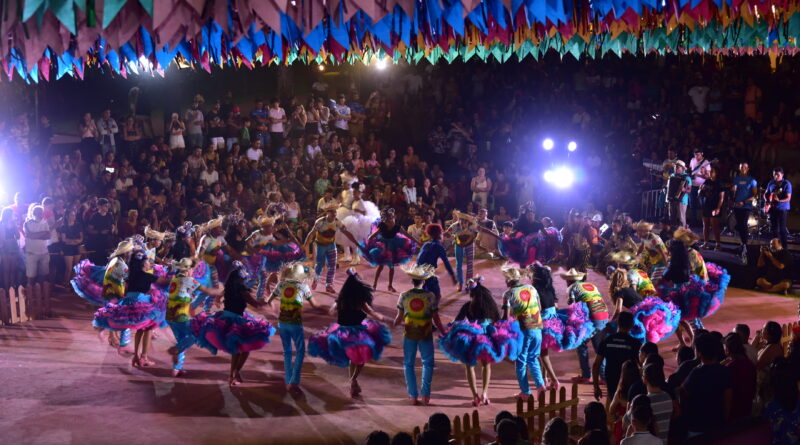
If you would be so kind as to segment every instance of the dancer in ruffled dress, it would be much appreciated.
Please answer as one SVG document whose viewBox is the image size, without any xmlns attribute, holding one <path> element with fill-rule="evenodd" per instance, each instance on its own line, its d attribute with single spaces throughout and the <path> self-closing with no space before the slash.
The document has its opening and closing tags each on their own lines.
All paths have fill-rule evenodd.
<svg viewBox="0 0 800 445">
<path fill-rule="evenodd" d="M 394 209 L 390 208 L 382 212 L 381 219 L 375 230 L 361 247 L 365 258 L 371 266 L 377 266 L 373 285 L 373 289 L 377 291 L 377 283 L 385 266 L 389 269 L 389 278 L 388 291 L 397 292 L 393 287 L 394 271 L 395 266 L 404 264 L 410 261 L 416 252 L 417 243 L 396 221 Z"/>
<path fill-rule="evenodd" d="M 678 327 L 681 315 L 680 309 L 670 302 L 666 302 L 655 296 L 642 296 L 637 290 L 635 284 L 629 281 L 629 271 L 622 267 L 613 269 L 613 265 L 609 277 L 609 294 L 615 310 L 610 322 L 615 322 L 621 313 L 626 310 L 632 313 L 634 317 L 634 324 L 630 332 L 632 337 L 645 341 L 656 343 L 672 334 Z M 636 260 L 632 257 L 626 258 L 616 255 L 611 257 L 621 266 L 632 265 Z M 640 274 L 645 272 L 636 269 Z"/>
<path fill-rule="evenodd" d="M 335 293 L 333 286 L 337 264 L 337 258 L 336 239 L 339 232 L 353 243 L 358 244 L 353 236 L 341 223 L 336 217 L 337 205 L 329 205 L 324 208 L 325 215 L 316 220 L 312 229 L 307 236 L 304 245 L 304 249 L 310 254 L 312 241 L 316 246 L 314 278 L 311 285 L 312 290 L 315 290 L 317 286 L 317 279 L 321 276 L 323 268 L 327 267 L 325 278 L 325 291 L 329 293 Z"/>
<path fill-rule="evenodd" d="M 502 234 L 497 235 L 490 231 L 486 231 L 483 227 L 478 229 L 487 235 L 497 237 L 499 241 L 498 246 L 500 253 L 510 262 L 514 263 L 523 268 L 530 266 L 536 260 L 539 254 L 546 254 L 538 251 L 543 239 L 543 237 L 540 231 L 526 234 L 516 229 L 515 223 L 511 221 L 507 221 L 502 224 Z M 561 236 L 560 232 L 553 234 L 552 231 L 549 235 L 559 240 Z M 551 253 L 546 253 L 548 257 Z"/>
<path fill-rule="evenodd" d="M 190 329 L 190 320 L 193 315 L 191 304 L 194 299 L 204 297 L 201 295 L 195 296 L 196 291 L 212 297 L 221 297 L 224 289 L 218 288 L 209 288 L 203 285 L 193 276 L 193 272 L 198 263 L 195 258 L 187 257 L 173 263 L 173 267 L 177 272 L 170 282 L 169 287 L 169 295 L 167 303 L 166 321 L 173 333 L 176 340 L 176 346 L 170 348 L 168 352 L 173 356 L 173 366 L 172 373 L 173 377 L 181 377 L 185 375 L 184 365 L 185 351 L 195 344 L 196 340 Z"/>
<path fill-rule="evenodd" d="M 531 391 L 528 376 L 529 372 L 536 390 L 541 392 L 546 388 L 542 375 L 539 359 L 542 341 L 542 314 L 538 293 L 532 285 L 521 283 L 526 272 L 508 263 L 501 268 L 508 290 L 503 294 L 503 320 L 514 319 L 518 321 L 523 334 L 523 341 L 520 352 L 515 360 L 515 369 L 520 391 L 516 397 L 526 401 L 531 395 Z"/>
<path fill-rule="evenodd" d="M 284 264 L 305 260 L 305 251 L 300 247 L 301 243 L 282 221 L 281 216 L 261 216 L 254 221 L 260 228 L 252 233 L 246 240 L 249 252 L 260 257 L 260 263 L 258 271 L 258 287 L 256 298 L 262 301 L 271 291 L 272 285 L 278 281 L 278 273 Z"/>
<path fill-rule="evenodd" d="M 155 363 L 147 358 L 153 329 L 165 326 L 165 312 L 161 307 L 167 298 L 161 292 L 154 289 L 153 284 L 163 286 L 170 282 L 167 276 L 160 277 L 147 272 L 152 266 L 144 250 L 136 250 L 131 255 L 127 285 L 127 291 L 124 298 L 117 304 L 112 302 L 107 304 L 95 313 L 93 324 L 96 328 L 118 331 L 129 329 L 136 332 L 134 339 L 134 353 L 132 364 L 137 367 L 151 366 Z"/>
<path fill-rule="evenodd" d="M 372 308 L 373 297 L 371 288 L 361 281 L 355 270 L 349 268 L 347 278 L 331 311 L 337 313 L 337 322 L 330 325 L 326 330 L 313 335 L 309 339 L 308 352 L 313 357 L 319 357 L 332 365 L 349 368 L 348 375 L 349 390 L 351 397 L 356 398 L 361 394 L 361 388 L 358 382 L 358 378 L 367 362 L 380 360 L 384 349 L 391 341 L 391 334 L 388 328 L 380 323 L 385 318 Z"/>
<path fill-rule="evenodd" d="M 403 354 L 404 374 L 409 397 L 413 405 L 420 405 L 419 397 L 422 396 L 422 404 L 430 405 L 431 388 L 434 366 L 433 326 L 442 333 L 446 332 L 440 320 L 438 310 L 438 301 L 433 293 L 422 289 L 422 284 L 436 272 L 431 266 L 411 264 L 402 269 L 411 278 L 413 288 L 401 294 L 397 303 L 397 314 L 394 321 L 395 326 L 403 323 L 404 329 Z M 415 367 L 417 352 L 421 355 L 422 369 L 422 376 L 421 387 L 417 386 Z"/>
<path fill-rule="evenodd" d="M 370 201 L 362 199 L 362 184 L 354 182 L 349 190 L 343 191 L 342 205 L 337 211 L 337 218 L 347 230 L 359 242 L 355 243 L 340 230 L 336 235 L 336 243 L 342 246 L 344 253 L 343 262 L 349 262 L 351 266 L 358 265 L 360 261 L 359 243 L 367 239 L 373 231 L 373 224 L 380 218 L 380 212 L 375 204 Z"/>
<path fill-rule="evenodd" d="M 218 287 L 220 282 L 219 272 L 216 265 L 218 254 L 228 244 L 225 240 L 222 226 L 224 221 L 224 216 L 220 216 L 207 222 L 200 227 L 203 234 L 198 245 L 196 256 L 206 262 L 211 272 L 212 287 Z M 210 313 L 212 306 L 213 300 L 204 302 L 204 313 Z"/>
<path fill-rule="evenodd" d="M 492 232 L 479 226 L 475 217 L 466 213 L 454 210 L 452 215 L 456 221 L 449 226 L 445 232 L 446 235 L 454 237 L 455 244 L 456 271 L 458 283 L 458 291 L 461 292 L 464 288 L 465 282 L 473 277 L 474 273 L 474 252 L 475 248 L 474 243 L 479 229 L 483 229 L 488 235 L 494 235 Z M 463 269 L 466 262 L 466 278 Z"/>
<path fill-rule="evenodd" d="M 144 235 L 146 242 L 145 248 L 148 258 L 152 264 L 159 262 L 164 255 L 164 242 L 172 238 L 175 234 L 156 231 L 147 226 L 144 230 Z"/>
<path fill-rule="evenodd" d="M 463 305 L 453 323 L 449 324 L 447 333 L 439 338 L 439 348 L 450 360 L 465 364 L 467 379 L 472 396 L 472 406 L 490 405 L 488 394 L 491 377 L 491 365 L 507 359 L 516 360 L 522 346 L 523 335 L 516 320 L 500 320 L 500 312 L 489 290 L 481 284 L 483 278 L 477 277 L 467 282 L 470 289 L 470 300 Z M 480 363 L 482 370 L 482 391 L 478 393 L 476 379 L 475 368 Z"/>
<path fill-rule="evenodd" d="M 299 388 L 302 366 L 305 354 L 305 343 L 302 319 L 303 303 L 307 302 L 313 308 L 319 307 L 314 299 L 311 291 L 306 283 L 311 277 L 311 272 L 301 263 L 290 263 L 283 267 L 280 281 L 267 301 L 270 308 L 275 299 L 279 300 L 278 328 L 283 347 L 284 359 L 285 380 L 287 391 L 296 392 Z M 292 352 L 293 346 L 295 351 L 294 356 Z"/>
<path fill-rule="evenodd" d="M 176 227 L 174 241 L 167 254 L 167 258 L 174 261 L 178 261 L 183 258 L 194 256 L 196 251 L 196 244 L 193 238 L 195 228 L 190 221 L 186 221 L 180 226 Z"/>
<path fill-rule="evenodd" d="M 231 272 L 225 282 L 224 289 L 223 310 L 210 314 L 202 313 L 190 320 L 190 329 L 197 340 L 197 344 L 216 355 L 219 349 L 231 354 L 231 362 L 229 378 L 229 386 L 237 386 L 244 382 L 241 371 L 251 352 L 264 348 L 269 342 L 275 331 L 274 327 L 266 320 L 255 318 L 245 312 L 248 304 L 254 307 L 261 307 L 267 303 L 261 301 L 257 301 L 254 297 L 252 288 L 245 285 L 252 280 L 245 265 L 238 261 L 234 261 Z"/>
</svg>

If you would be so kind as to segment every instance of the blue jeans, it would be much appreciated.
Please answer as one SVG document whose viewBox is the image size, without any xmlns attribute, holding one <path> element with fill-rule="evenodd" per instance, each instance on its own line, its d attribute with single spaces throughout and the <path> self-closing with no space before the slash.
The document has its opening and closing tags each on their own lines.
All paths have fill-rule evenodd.
<svg viewBox="0 0 800 445">
<path fill-rule="evenodd" d="M 516 374 L 521 393 L 526 394 L 530 394 L 530 388 L 528 380 L 528 369 L 530 371 L 534 384 L 537 388 L 545 386 L 541 370 L 539 359 L 542 341 L 542 333 L 541 329 L 528 329 L 523 331 L 523 342 L 521 350 L 515 363 Z"/>
<path fill-rule="evenodd" d="M 591 378 L 591 366 L 589 360 L 588 345 L 588 341 L 580 345 L 576 350 L 578 357 L 581 370 L 581 376 L 585 378 Z M 593 335 L 590 340 L 592 344 L 595 354 L 599 346 L 606 334 L 605 331 L 605 321 L 601 322 L 595 322 L 596 331 Z M 600 377 L 604 377 L 605 365 L 605 361 L 602 362 L 600 370 Z"/>
<path fill-rule="evenodd" d="M 190 329 L 190 321 L 180 322 L 167 321 L 176 339 L 176 348 L 178 351 L 178 360 L 173 366 L 173 370 L 182 370 L 185 357 L 185 351 L 195 344 L 196 339 Z"/>
<path fill-rule="evenodd" d="M 287 385 L 292 384 L 296 385 L 300 383 L 301 371 L 305 353 L 305 346 L 303 325 L 297 324 L 279 323 L 279 332 L 283 347 L 284 357 L 285 381 Z M 292 348 L 293 344 L 295 348 L 294 363 L 293 362 Z"/>
<path fill-rule="evenodd" d="M 431 385 L 434 366 L 434 345 L 432 339 L 426 340 L 412 340 L 404 338 L 403 350 L 404 352 L 404 373 L 407 387 L 410 398 L 418 398 L 421 391 L 422 396 L 429 397 L 431 393 Z M 417 350 L 419 350 L 422 363 L 422 380 L 421 387 L 418 391 L 415 369 Z"/>
</svg>

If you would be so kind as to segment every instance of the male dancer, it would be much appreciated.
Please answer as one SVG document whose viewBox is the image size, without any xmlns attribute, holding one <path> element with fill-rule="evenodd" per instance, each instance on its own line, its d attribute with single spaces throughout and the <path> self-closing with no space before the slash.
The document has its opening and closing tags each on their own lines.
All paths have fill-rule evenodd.
<svg viewBox="0 0 800 445">
<path fill-rule="evenodd" d="M 223 235 L 222 225 L 224 220 L 224 215 L 211 220 L 204 224 L 204 233 L 199 243 L 196 256 L 202 259 L 208 266 L 210 271 L 212 287 L 216 288 L 220 286 L 219 272 L 216 266 L 217 257 L 217 253 L 227 245 L 227 243 Z M 203 311 L 208 314 L 210 313 L 214 302 L 214 298 L 206 298 L 203 302 Z"/>
<path fill-rule="evenodd" d="M 757 198 L 758 185 L 756 179 L 749 175 L 749 163 L 743 162 L 738 165 L 738 174 L 733 180 L 733 212 L 735 216 L 736 224 L 736 229 L 739 234 L 741 245 L 740 255 L 743 263 L 747 264 L 747 244 L 749 237 L 748 227 L 747 223 L 754 204 Z"/>
<path fill-rule="evenodd" d="M 125 297 L 125 283 L 128 277 L 128 267 L 126 262 L 134 248 L 134 244 L 129 238 L 119 243 L 117 248 L 111 255 L 103 277 L 102 298 L 107 302 L 117 302 Z M 113 347 L 117 347 L 120 352 L 125 351 L 131 340 L 131 332 L 128 328 L 120 332 L 116 331 L 109 331 L 108 340 L 109 344 Z"/>
<path fill-rule="evenodd" d="M 423 397 L 422 404 L 430 405 L 431 384 L 434 366 L 433 324 L 441 333 L 445 332 L 438 314 L 438 300 L 432 292 L 422 289 L 423 282 L 434 276 L 434 268 L 429 265 L 413 265 L 402 270 L 412 279 L 413 288 L 401 294 L 397 303 L 398 312 L 394 321 L 395 326 L 403 322 L 405 333 L 403 346 L 404 356 L 404 372 L 408 393 L 413 405 L 420 405 L 419 394 Z M 415 364 L 418 349 L 420 354 L 422 363 L 422 386 L 418 389 L 415 368 Z"/>
<path fill-rule="evenodd" d="M 431 266 L 435 271 L 439 259 L 441 259 L 446 269 L 452 280 L 454 285 L 457 283 L 456 277 L 447 257 L 446 250 L 441 242 L 442 228 L 440 224 L 428 224 L 425 229 L 425 232 L 430 239 L 430 241 L 424 243 L 419 252 L 417 259 L 417 265 L 422 266 L 426 265 Z M 439 285 L 438 278 L 434 275 L 426 279 L 422 288 L 427 291 L 431 292 L 436 296 L 437 306 L 441 299 L 441 291 Z"/>
<path fill-rule="evenodd" d="M 589 311 L 589 317 L 595 328 L 595 332 L 590 340 L 596 353 L 599 345 L 603 338 L 602 332 L 609 319 L 609 311 L 596 285 L 582 281 L 586 274 L 578 271 L 573 268 L 559 275 L 566 281 L 568 287 L 567 289 L 568 305 L 578 301 L 586 303 Z M 590 376 L 591 370 L 588 355 L 588 347 L 586 342 L 576 349 L 581 369 L 581 376 L 574 377 L 572 382 L 583 383 L 591 383 Z M 601 369 L 601 376 L 604 370 L 605 369 Z"/>
<path fill-rule="evenodd" d="M 342 233 L 349 238 L 353 243 L 358 244 L 353 237 L 336 218 L 336 213 L 338 206 L 335 204 L 330 204 L 324 208 L 325 216 L 318 218 L 304 243 L 304 247 L 308 253 L 313 239 L 316 244 L 316 252 L 315 275 L 311 288 L 316 289 L 317 283 L 317 279 L 321 274 L 327 262 L 326 285 L 325 292 L 335 293 L 333 286 L 335 275 L 337 256 L 335 237 L 337 231 Z"/>
<path fill-rule="evenodd" d="M 519 323 L 523 333 L 523 342 L 521 350 L 515 363 L 515 369 L 520 391 L 517 397 L 526 401 L 531 395 L 530 386 L 528 380 L 529 369 L 537 391 L 544 391 L 544 383 L 539 360 L 541 349 L 543 324 L 541 314 L 541 308 L 538 293 L 534 287 L 520 282 L 523 272 L 518 268 L 507 264 L 500 269 L 505 277 L 508 290 L 504 293 L 502 306 L 504 319 L 508 319 L 512 315 Z"/>
<path fill-rule="evenodd" d="M 274 299 L 279 298 L 280 304 L 279 321 L 278 325 L 284 353 L 284 359 L 285 379 L 287 391 L 294 392 L 299 390 L 301 371 L 305 353 L 304 331 L 302 321 L 302 311 L 304 300 L 313 308 L 319 307 L 316 303 L 310 290 L 304 282 L 309 276 L 309 271 L 302 264 L 294 263 L 288 265 L 283 269 L 281 279 L 266 303 L 271 306 Z M 292 355 L 292 344 L 295 348 L 294 363 Z"/>
</svg>

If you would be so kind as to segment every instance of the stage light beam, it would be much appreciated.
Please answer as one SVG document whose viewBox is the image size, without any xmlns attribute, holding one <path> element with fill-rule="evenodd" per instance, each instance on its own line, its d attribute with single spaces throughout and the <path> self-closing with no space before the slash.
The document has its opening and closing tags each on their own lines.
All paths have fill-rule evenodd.
<svg viewBox="0 0 800 445">
<path fill-rule="evenodd" d="M 556 188 L 563 189 L 569 188 L 574 183 L 575 177 L 574 173 L 571 169 L 562 166 L 558 168 L 552 172 L 552 181 L 550 181 Z"/>
<path fill-rule="evenodd" d="M 381 59 L 378 59 L 375 64 L 376 69 L 381 70 L 381 71 L 386 69 L 388 65 L 388 64 L 385 58 Z"/>
<path fill-rule="evenodd" d="M 542 147 L 547 151 L 552 150 L 552 149 L 554 146 L 554 142 L 552 139 L 548 138 L 547 138 L 542 142 Z"/>
<path fill-rule="evenodd" d="M 549 183 L 553 183 L 554 179 L 554 172 L 550 170 L 546 170 L 544 174 L 544 180 Z"/>
<path fill-rule="evenodd" d="M 577 143 L 573 141 L 570 141 L 568 145 L 568 149 L 571 153 L 572 152 L 576 151 L 577 147 Z"/>
</svg>

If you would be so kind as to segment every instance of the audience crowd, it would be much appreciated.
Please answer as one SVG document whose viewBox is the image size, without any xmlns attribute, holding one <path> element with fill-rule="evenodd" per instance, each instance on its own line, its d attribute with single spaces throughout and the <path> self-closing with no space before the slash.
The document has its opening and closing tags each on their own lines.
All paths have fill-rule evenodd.
<svg viewBox="0 0 800 445">
<path fill-rule="evenodd" d="M 652 174 L 644 164 L 679 159 L 689 163 L 703 152 L 725 188 L 729 186 L 739 162 L 749 162 L 760 187 L 782 161 L 789 181 L 800 183 L 797 164 L 800 144 L 800 100 L 786 93 L 800 82 L 793 63 L 781 64 L 773 74 L 760 59 L 741 58 L 713 64 L 706 59 L 670 57 L 650 60 L 617 60 L 586 64 L 478 65 L 398 69 L 383 85 L 368 94 L 354 81 L 336 91 L 321 78 L 304 94 L 235 100 L 233 92 L 196 94 L 185 109 L 176 106 L 161 131 L 150 131 L 141 118 L 112 109 L 90 110 L 75 118 L 80 144 L 53 145 L 54 130 L 46 115 L 32 123 L 28 112 L 0 122 L 0 171 L 7 194 L 0 218 L 0 284 L 8 286 L 22 281 L 23 271 L 30 281 L 43 279 L 66 284 L 72 266 L 85 254 L 101 265 L 117 241 L 149 228 L 170 233 L 186 221 L 205 222 L 220 214 L 242 213 L 249 218 L 272 203 L 284 202 L 292 229 L 303 239 L 326 202 L 336 198 L 354 176 L 365 186 L 364 197 L 382 208 L 393 207 L 401 226 L 449 220 L 453 209 L 477 214 L 484 208 L 489 214 L 479 219 L 497 225 L 516 218 L 518 206 L 533 202 L 560 222 L 565 214 L 564 198 L 541 179 L 545 168 L 566 162 L 578 172 L 570 206 L 581 206 L 583 221 L 597 231 L 603 222 L 621 221 L 622 214 L 640 217 L 641 192 L 662 186 L 660 173 Z M 637 359 L 616 363 L 620 383 L 609 397 L 609 411 L 594 402 L 586 406 L 585 433 L 579 443 L 676 443 L 758 415 L 769 420 L 775 445 L 799 442 L 800 412 L 797 395 L 800 350 L 795 339 L 789 359 L 782 356 L 779 325 L 771 321 L 751 345 L 748 327 L 741 325 L 732 334 L 705 332 L 695 336 L 694 347 L 678 351 L 678 369 L 667 377 L 656 345 L 644 344 Z M 496 444 L 529 444 L 524 420 L 502 411 L 495 421 Z M 451 428 L 446 415 L 434 414 L 416 444 L 444 444 Z M 543 444 L 564 444 L 570 441 L 566 422 L 554 418 L 543 433 Z M 368 444 L 412 444 L 410 435 L 372 432 Z M 540 149 L 544 137 L 555 139 L 554 151 Z M 600 261 L 602 245 L 592 245 L 594 262 Z M 579 150 L 569 154 L 565 144 L 574 139 Z M 689 223 L 702 220 L 690 207 Z M 759 265 L 776 264 L 760 258 Z"/>
</svg>

